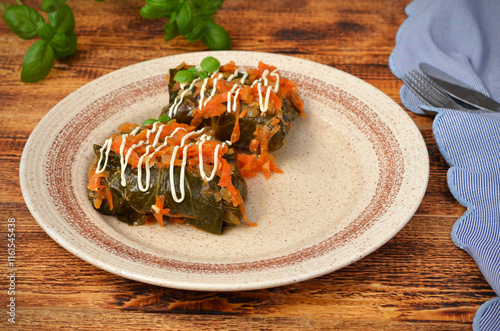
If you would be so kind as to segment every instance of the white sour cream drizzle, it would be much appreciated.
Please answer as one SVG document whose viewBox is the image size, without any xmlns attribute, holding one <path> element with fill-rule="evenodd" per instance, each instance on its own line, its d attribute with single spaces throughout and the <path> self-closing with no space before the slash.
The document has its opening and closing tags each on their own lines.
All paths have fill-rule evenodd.
<svg viewBox="0 0 500 331">
<path fill-rule="evenodd" d="M 154 140 L 154 144 L 146 146 L 146 152 L 140 158 L 138 162 L 138 171 L 137 175 L 138 185 L 140 191 L 145 192 L 149 189 L 150 181 L 150 170 L 151 166 L 149 162 L 151 157 L 149 154 L 150 148 L 155 148 L 153 153 L 159 150 L 166 145 L 168 139 L 173 137 L 180 129 L 187 131 L 182 128 L 176 128 L 170 136 L 166 137 L 164 143 L 160 146 L 156 148 L 155 147 L 158 143 L 162 129 L 166 126 L 163 123 L 159 128 Z M 178 203 L 184 199 L 184 195 L 182 192 L 184 189 L 183 181 L 184 183 L 184 174 L 185 162 L 183 162 L 181 173 L 181 188 L 182 197 L 179 202 L 176 197 L 177 196 L 173 196 Z M 190 137 L 203 131 L 203 129 L 197 131 L 191 132 L 187 134 L 182 138 L 180 147 L 184 146 L 186 140 Z M 146 171 L 146 184 L 144 187 L 142 184 L 142 164 L 145 157 L 146 159 L 145 169 Z M 150 133 L 155 133 L 157 126 L 156 128 L 154 124 L 152 130 L 148 130 L 147 135 L 147 141 L 149 141 L 149 137 Z M 173 172 L 171 169 L 170 174 L 170 178 L 171 188 L 174 184 L 173 176 Z M 174 149 L 174 154 L 171 160 L 171 167 L 174 160 L 177 152 L 176 148 L 180 146 L 176 146 Z"/>
<path fill-rule="evenodd" d="M 248 73 L 245 72 L 240 81 L 241 84 L 244 84 L 245 81 L 248 76 Z"/>
<path fill-rule="evenodd" d="M 222 145 L 222 147 L 226 144 L 225 142 L 221 145 L 217 145 L 214 152 L 214 167 L 210 176 L 211 177 L 207 177 L 204 171 L 203 166 L 204 162 L 203 161 L 203 152 L 202 147 L 203 143 L 207 140 L 210 140 L 210 136 L 206 135 L 203 135 L 200 139 L 199 145 L 198 145 L 199 167 L 200 174 L 202 178 L 208 180 L 206 181 L 211 181 L 215 176 L 218 166 L 218 161 L 219 163 L 218 156 L 219 149 Z"/>
<path fill-rule="evenodd" d="M 260 112 L 261 110 L 262 114 L 265 114 L 269 108 L 269 103 L 270 93 L 272 89 L 272 87 L 270 86 L 268 86 L 266 92 L 265 99 L 263 102 L 262 88 L 262 84 L 260 81 L 257 86 L 257 88 L 259 96 L 259 102 Z"/>
<path fill-rule="evenodd" d="M 156 152 L 160 150 L 164 147 L 167 146 L 168 140 L 169 139 L 171 138 L 180 130 L 186 131 L 186 129 L 179 127 L 180 128 L 176 128 L 170 136 L 165 137 L 164 143 L 156 148 L 154 152 Z M 155 141 L 157 140 L 155 137 Z"/>
<path fill-rule="evenodd" d="M 111 137 L 107 139 L 103 145 L 100 150 L 100 156 L 97 165 L 96 173 L 102 173 L 105 169 L 107 165 L 109 157 L 109 154 L 111 146 L 113 140 Z M 124 150 L 125 143 L 125 139 L 129 134 L 123 134 L 122 137 L 122 142 L 120 147 L 120 151 Z M 130 134 L 131 135 L 135 135 L 141 129 L 138 125 Z M 103 157 L 103 152 L 105 148 L 106 150 L 105 155 L 105 159 L 104 163 L 101 169 L 101 164 Z M 122 167 L 123 169 L 123 164 Z"/>
<path fill-rule="evenodd" d="M 158 146 L 159 141 L 162 130 L 166 125 L 159 122 L 155 122 L 152 129 L 148 129 L 146 135 L 146 139 L 134 144 L 125 152 L 126 138 L 130 135 L 136 135 L 141 128 L 139 126 L 129 134 L 121 134 L 122 139 L 120 147 L 121 185 L 126 186 L 125 172 L 127 167 L 130 156 L 134 149 L 140 146 L 147 145 L 145 153 L 139 157 L 137 169 L 137 184 L 140 191 L 144 192 L 148 190 L 150 185 L 150 170 L 152 166 L 150 162 L 152 156 L 163 148 L 167 146 L 169 140 L 178 132 L 181 130 L 188 132 L 185 128 L 179 127 L 174 130 L 169 136 L 165 137 L 164 142 Z M 202 133 L 204 129 L 188 133 L 182 138 L 179 146 L 175 146 L 173 152 L 170 162 L 169 178 L 172 196 L 177 203 L 182 202 L 185 197 L 184 180 L 185 182 L 185 170 L 187 162 L 187 148 L 193 144 L 186 145 L 186 141 L 191 137 Z M 214 167 L 210 177 L 207 177 L 203 170 L 203 154 L 202 145 L 206 140 L 210 140 L 210 136 L 203 134 L 197 143 L 199 151 L 199 164 L 200 174 L 204 180 L 210 181 L 214 179 L 216 173 L 219 165 L 219 149 L 230 142 L 225 142 L 216 146 L 214 154 Z M 106 168 L 108 161 L 113 138 L 108 138 L 100 149 L 100 157 L 97 163 L 96 173 L 102 173 Z M 182 148 L 183 157 L 179 181 L 180 197 L 177 196 L 175 188 L 174 173 L 175 159 L 180 148 Z M 145 162 L 145 174 L 146 181 L 144 186 L 142 182 L 142 166 Z M 155 134 L 154 140 L 152 144 L 149 143 L 151 134 Z"/>
<path fill-rule="evenodd" d="M 266 86 L 270 85 L 269 84 L 267 77 L 268 73 L 269 75 L 269 70 L 266 69 L 263 73 L 262 76 L 262 80 L 264 81 L 264 85 Z"/>
<path fill-rule="evenodd" d="M 204 104 L 204 99 L 206 87 L 208 83 L 208 79 L 210 78 L 205 78 L 202 86 L 200 92 L 199 109 L 201 110 L 206 102 Z M 209 77 L 213 79 L 216 75 L 219 72 L 215 72 Z M 215 94 L 215 87 L 217 82 L 217 78 L 214 82 L 214 85 L 213 94 Z M 220 75 L 219 79 L 221 77 Z"/>
<path fill-rule="evenodd" d="M 126 185 L 125 172 L 128 162 L 128 160 L 133 150 L 137 147 L 145 144 L 146 142 L 141 140 L 138 144 L 134 144 L 129 148 L 125 157 L 123 155 L 123 151 L 121 147 L 120 151 L 120 155 L 121 173 L 121 185 L 125 187 Z M 122 145 L 120 146 L 124 146 L 124 140 L 122 140 Z"/>
<path fill-rule="evenodd" d="M 185 86 L 183 83 L 180 88 L 185 90 L 179 95 L 177 96 L 172 105 L 169 109 L 168 115 L 171 119 L 172 118 L 177 114 L 178 109 L 182 102 L 187 92 L 191 90 L 194 86 L 196 82 L 200 80 L 199 78 L 195 78 L 187 89 L 184 89 L 184 88 Z"/>
<path fill-rule="evenodd" d="M 275 86 L 273 90 L 274 93 L 278 93 L 279 89 L 280 77 L 278 73 L 277 74 L 277 69 L 274 69 L 276 70 L 272 70 L 274 71 L 270 73 L 270 76 L 272 76 L 276 77 L 276 81 Z"/>
<path fill-rule="evenodd" d="M 227 79 L 228 82 L 232 81 L 232 80 L 238 76 L 240 72 L 238 71 L 240 70 L 236 69 L 233 74 L 230 75 Z M 247 72 L 243 72 L 243 75 L 241 79 L 240 78 L 240 83 L 243 84 L 248 76 L 248 74 Z"/>
<path fill-rule="evenodd" d="M 257 88 L 259 95 L 259 107 L 262 114 L 265 114 L 269 108 L 270 93 L 272 89 L 273 93 L 278 93 L 279 89 L 279 85 L 280 79 L 278 72 L 277 74 L 277 69 L 273 70 L 270 74 L 267 68 L 263 73 L 261 78 L 253 82 L 251 86 L 253 86 L 258 83 Z M 276 77 L 276 82 L 274 88 L 269 85 L 269 81 L 267 75 Z M 264 83 L 263 86 L 267 88 L 264 97 L 262 91 L 262 82 Z"/>
<path fill-rule="evenodd" d="M 187 159 L 186 149 L 190 145 L 183 147 L 183 158 L 180 176 L 179 181 L 179 187 L 181 192 L 181 196 L 179 199 L 177 196 L 174 185 L 174 166 L 177 152 L 180 146 L 175 146 L 173 152 L 170 162 L 170 173 L 169 171 L 171 193 L 174 201 L 178 202 L 182 202 L 185 196 L 184 184 L 185 174 L 185 167 Z"/>
<path fill-rule="evenodd" d="M 154 147 L 152 145 L 148 145 L 146 148 L 146 152 L 141 156 L 138 162 L 137 171 L 137 183 L 140 191 L 144 192 L 148 190 L 150 183 L 150 166 L 149 164 L 150 158 L 146 156 L 148 156 L 150 148 Z M 143 187 L 142 182 L 142 164 L 145 157 L 146 157 L 146 162 L 145 166 L 146 174 L 146 183 Z"/>
<path fill-rule="evenodd" d="M 140 131 L 141 127 L 139 126 L 138 126 L 129 134 L 133 136 L 134 136 Z"/>
<path fill-rule="evenodd" d="M 236 112 L 237 104 L 237 100 L 239 93 L 239 92 L 241 89 L 238 84 L 234 84 L 232 88 L 228 93 L 227 100 L 227 111 L 230 112 Z M 233 92 L 234 94 L 234 99 L 232 107 L 231 106 L 231 99 Z"/>
<path fill-rule="evenodd" d="M 222 79 L 223 75 L 221 74 L 219 74 L 213 81 L 213 87 L 210 96 L 203 102 L 203 92 L 201 99 L 200 97 L 199 107 L 200 111 L 203 107 L 205 107 L 208 102 L 212 99 L 216 92 L 216 88 L 218 80 L 221 79 Z M 211 78 L 215 77 L 216 72 L 211 76 Z M 207 79 L 205 79 L 204 85 L 206 85 Z"/>
<path fill-rule="evenodd" d="M 137 184 L 140 191 L 145 192 L 149 189 L 150 183 L 150 172 L 151 166 L 150 161 L 154 153 L 167 146 L 169 139 L 173 138 L 175 134 L 181 130 L 187 130 L 180 127 L 175 129 L 169 136 L 165 137 L 164 142 L 158 145 L 162 129 L 167 125 L 155 122 L 152 129 L 148 129 L 146 135 L 146 139 L 132 145 L 125 155 L 125 146 L 127 135 L 122 135 L 122 142 L 120 148 L 121 180 L 121 185 L 126 187 L 125 171 L 131 154 L 135 148 L 147 144 L 145 153 L 139 159 L 137 169 Z M 186 145 L 187 140 L 191 137 L 198 135 L 203 132 L 204 128 L 200 130 L 191 132 L 186 134 L 181 140 L 180 145 L 174 147 L 173 153 L 170 161 L 169 178 L 172 196 L 177 203 L 182 202 L 185 197 L 185 190 L 184 186 L 185 178 L 185 170 L 187 162 L 187 148 L 193 144 Z M 218 168 L 218 163 L 219 151 L 226 143 L 216 146 L 214 154 L 214 168 L 210 177 L 207 177 L 203 170 L 202 143 L 210 137 L 204 134 L 198 142 L 200 166 L 199 164 L 200 174 L 204 180 L 210 181 L 214 179 Z M 179 182 L 180 198 L 177 194 L 175 188 L 174 174 L 175 161 L 180 148 L 183 154 Z M 103 148 L 110 148 L 112 140 L 108 139 Z M 151 134 L 155 134 L 153 143 L 149 144 Z M 145 184 L 143 184 L 143 163 L 145 170 Z"/>
<path fill-rule="evenodd" d="M 140 126 L 136 127 L 130 134 L 123 134 L 120 149 L 121 181 L 121 186 L 126 186 L 125 172 L 127 167 L 130 156 L 134 149 L 140 146 L 147 144 L 146 151 L 139 159 L 138 164 L 137 180 L 140 191 L 144 192 L 149 189 L 150 181 L 150 171 L 151 167 L 150 160 L 155 153 L 167 146 L 169 140 L 180 130 L 187 130 L 180 127 L 175 129 L 172 134 L 166 137 L 161 145 L 157 146 L 163 129 L 166 125 L 159 122 L 154 122 L 152 129 L 147 129 L 146 139 L 131 146 L 124 156 L 124 151 L 126 142 L 126 138 L 130 135 L 134 136 L 141 130 Z M 191 144 L 185 145 L 188 138 L 201 133 L 203 129 L 191 132 L 183 137 L 179 146 L 175 146 L 173 152 L 170 162 L 169 177 L 172 196 L 177 203 L 182 202 L 185 197 L 184 183 L 185 179 L 185 169 L 187 162 L 187 149 Z M 254 80 L 251 87 L 257 84 L 260 111 L 265 114 L 269 107 L 270 94 L 271 90 L 276 94 L 279 90 L 280 77 L 276 69 L 270 73 L 267 69 L 263 73 L 261 78 Z M 206 176 L 203 167 L 203 145 L 205 141 L 210 140 L 210 136 L 203 134 L 195 145 L 198 145 L 199 167 L 200 174 L 203 179 L 209 181 L 213 180 L 217 171 L 219 164 L 218 156 L 220 148 L 226 145 L 232 145 L 230 141 L 225 142 L 217 145 L 214 152 L 213 169 L 209 177 Z M 222 79 L 223 75 L 216 72 L 209 77 L 213 79 L 213 87 L 209 97 L 204 101 L 205 92 L 209 78 L 204 79 L 200 92 L 199 108 L 202 109 L 212 98 L 215 94 L 218 80 Z M 100 149 L 100 155 L 97 165 L 96 173 L 102 173 L 106 168 L 112 143 L 112 138 L 108 138 Z M 169 109 L 168 114 L 171 118 L 175 116 L 187 92 L 191 90 L 199 79 L 195 78 L 186 90 L 186 84 L 179 85 L 183 93 L 178 95 Z M 236 112 L 238 95 L 241 88 L 238 84 L 234 84 L 232 88 L 228 93 L 227 106 L 227 112 Z M 174 167 L 177 154 L 181 147 L 183 155 L 179 184 L 181 196 L 177 196 L 175 188 L 174 175 Z M 142 185 L 142 165 L 145 161 L 146 184 Z M 269 84 L 268 75 L 276 77 L 276 82 L 273 89 Z M 227 78 L 228 82 L 232 80 L 238 76 L 240 72 L 237 68 L 234 73 Z M 239 82 L 243 85 L 248 75 L 245 71 Z M 149 143 L 151 134 L 155 134 L 154 140 L 152 144 Z M 265 97 L 262 92 L 262 86 L 267 87 Z M 151 148 L 154 151 L 150 154 Z"/>
<path fill-rule="evenodd" d="M 227 79 L 228 83 L 229 82 L 233 79 L 238 76 L 239 72 L 239 71 L 240 70 L 236 69 L 233 74 L 230 75 Z"/>
<path fill-rule="evenodd" d="M 183 137 L 179 146 L 175 146 L 172 155 L 170 162 L 169 176 L 171 192 L 173 199 L 178 203 L 183 201 L 185 196 L 184 182 L 185 180 L 185 169 L 187 161 L 187 152 L 186 154 L 187 149 L 191 144 L 184 146 L 188 138 L 194 135 L 200 134 L 204 129 L 199 130 L 191 132 L 187 134 Z M 180 176 L 179 181 L 179 187 L 181 195 L 179 199 L 176 194 L 174 178 L 174 170 L 175 162 L 178 150 L 178 149 L 183 147 L 183 157 Z M 202 161 L 200 158 L 200 164 Z"/>
<path fill-rule="evenodd" d="M 153 144 L 147 146 L 145 154 L 140 157 L 138 165 L 138 185 L 140 190 L 144 192 L 149 188 L 150 180 L 150 171 L 151 165 L 149 164 L 150 158 L 149 154 L 150 148 L 154 147 L 158 144 L 162 130 L 166 125 L 159 122 L 155 122 L 152 129 L 147 131 L 146 135 L 147 139 L 131 146 L 128 150 L 126 155 L 124 155 L 124 151 L 127 134 L 122 135 L 122 140 L 120 148 L 121 179 L 121 184 L 124 188 L 126 185 L 125 171 L 128 164 L 129 157 L 135 148 L 143 145 L 148 144 L 151 133 L 156 133 Z M 152 154 L 160 150 L 167 145 L 169 139 L 173 137 L 179 130 L 187 130 L 181 127 L 177 127 L 170 136 L 165 137 L 164 143 L 155 148 Z M 146 158 L 146 185 L 142 186 L 142 163 L 144 162 L 144 158 Z M 138 131 L 136 128 L 130 135 L 135 135 Z"/>
<path fill-rule="evenodd" d="M 261 78 L 254 80 L 250 86 L 252 87 L 256 84 L 258 84 L 259 102 L 259 107 L 262 114 L 265 114 L 269 108 L 270 93 L 271 89 L 275 93 L 279 92 L 280 77 L 276 69 L 271 72 L 266 68 L 263 73 Z M 216 92 L 217 82 L 223 77 L 222 73 L 214 72 L 209 78 L 205 78 L 200 90 L 200 98 L 198 103 L 198 107 L 201 111 L 214 96 Z M 169 110 L 168 114 L 172 119 L 177 113 L 178 109 L 184 98 L 187 92 L 191 90 L 196 82 L 201 79 L 196 78 L 187 89 L 184 89 L 187 84 L 181 84 L 180 87 L 182 91 L 181 94 L 177 96 Z M 242 89 L 238 84 L 234 84 L 227 97 L 227 112 L 232 113 L 236 112 L 237 104 L 236 102 L 240 91 Z M 209 96 L 205 100 L 205 93 L 207 88 L 208 80 L 213 78 L 213 86 Z M 228 76 L 227 81 L 229 82 L 236 78 L 241 73 L 237 68 L 232 74 Z M 268 76 L 276 77 L 274 88 L 270 87 Z M 240 80 L 240 83 L 243 84 L 249 75 L 247 72 L 243 72 L 243 75 Z M 262 91 L 262 87 L 266 87 L 264 95 Z"/>
<path fill-rule="evenodd" d="M 100 150 L 100 156 L 97 164 L 97 168 L 95 171 L 95 173 L 102 173 L 105 169 L 106 168 L 109 156 L 109 154 L 112 142 L 112 138 L 108 138 L 103 145 Z M 106 154 L 105 155 L 105 159 L 104 164 L 102 165 L 102 169 L 100 165 L 103 159 L 103 154 Z M 105 148 L 107 152 L 103 153 Z"/>
<path fill-rule="evenodd" d="M 164 127 L 161 122 L 158 121 L 154 123 L 152 129 L 148 129 L 146 133 L 146 139 L 149 140 L 151 134 L 156 132 L 158 130 L 158 126 Z"/>
</svg>

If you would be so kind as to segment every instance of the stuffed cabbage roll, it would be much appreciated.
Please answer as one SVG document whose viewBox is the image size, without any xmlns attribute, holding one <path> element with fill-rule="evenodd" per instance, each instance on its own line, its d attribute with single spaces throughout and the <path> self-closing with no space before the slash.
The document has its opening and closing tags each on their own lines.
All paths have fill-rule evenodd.
<svg viewBox="0 0 500 331">
<path fill-rule="evenodd" d="M 180 71 L 188 71 L 199 72 L 195 67 L 184 64 L 170 70 L 169 79 L 169 105 L 163 109 L 162 114 L 167 115 L 181 123 L 185 123 L 197 128 L 205 128 L 217 139 L 224 141 L 229 141 L 237 148 L 244 151 L 245 155 L 240 154 L 240 164 L 243 174 L 247 173 L 250 167 L 259 167 L 268 178 L 269 172 L 280 172 L 274 161 L 273 156 L 269 153 L 277 150 L 282 147 L 285 142 L 285 138 L 290 129 L 293 119 L 298 116 L 305 116 L 302 109 L 303 103 L 298 94 L 297 84 L 281 76 L 275 67 L 260 62 L 257 68 L 243 70 L 237 67 L 234 62 L 230 62 L 205 78 L 195 75 L 192 81 L 180 83 L 174 79 Z"/>
<path fill-rule="evenodd" d="M 221 234 L 225 228 L 239 224 L 242 217 L 251 225 L 245 217 L 244 203 L 247 193 L 247 186 L 239 171 L 236 151 L 226 142 L 221 142 L 206 134 L 204 129 L 195 131 L 193 127 L 173 121 L 164 124 L 158 121 L 147 126 L 125 123 L 119 127 L 119 132 L 112 135 L 100 146 L 94 145 L 95 158 L 89 169 L 88 197 L 99 212 L 109 215 L 116 215 L 119 220 L 131 225 L 138 225 L 148 222 L 158 222 L 163 227 L 166 221 L 186 222 L 211 233 Z"/>
</svg>

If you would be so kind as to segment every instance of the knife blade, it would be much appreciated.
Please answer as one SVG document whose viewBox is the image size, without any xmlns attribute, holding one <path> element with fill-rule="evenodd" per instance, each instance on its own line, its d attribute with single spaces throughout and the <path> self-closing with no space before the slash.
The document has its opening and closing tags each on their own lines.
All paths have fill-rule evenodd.
<svg viewBox="0 0 500 331">
<path fill-rule="evenodd" d="M 470 88 L 458 80 L 437 68 L 426 63 L 420 63 L 419 66 L 420 70 L 430 78 L 435 83 L 449 94 L 459 100 L 472 105 L 478 108 L 496 112 L 500 112 L 500 103 L 499 103 L 479 92 Z"/>
</svg>

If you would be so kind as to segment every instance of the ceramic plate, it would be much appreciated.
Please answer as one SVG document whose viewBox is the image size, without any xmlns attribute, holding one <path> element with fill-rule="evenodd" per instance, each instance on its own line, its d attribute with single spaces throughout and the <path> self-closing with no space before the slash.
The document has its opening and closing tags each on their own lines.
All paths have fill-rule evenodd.
<svg viewBox="0 0 500 331">
<path fill-rule="evenodd" d="M 293 57 L 265 53 L 230 51 L 193 53 L 166 57 L 136 64 L 106 75 L 80 88 L 57 104 L 40 122 L 31 135 L 23 152 L 20 168 L 21 188 L 28 207 L 40 226 L 57 242 L 73 254 L 98 267 L 118 275 L 149 284 L 182 289 L 227 291 L 266 288 L 298 282 L 329 273 L 345 266 L 371 253 L 389 240 L 408 222 L 421 202 L 427 185 L 429 167 L 427 150 L 422 137 L 412 120 L 394 101 L 369 84 L 351 75 L 324 65 Z M 92 144 L 101 143 L 124 121 L 141 123 L 144 119 L 157 117 L 168 101 L 168 91 L 165 76 L 169 69 L 183 62 L 197 64 L 209 54 L 226 63 L 232 60 L 241 66 L 256 66 L 260 60 L 278 67 L 282 75 L 298 82 L 307 119 L 298 118 L 294 122 L 285 146 L 275 154 L 277 163 L 285 173 L 266 180 L 262 176 L 248 179 L 249 197 L 246 203 L 247 215 L 250 220 L 258 223 L 258 227 L 249 227 L 243 224 L 220 235 L 212 235 L 187 225 L 169 224 L 163 228 L 155 225 L 132 227 L 95 211 L 87 198 L 86 188 L 88 167 L 93 158 Z"/>
</svg>

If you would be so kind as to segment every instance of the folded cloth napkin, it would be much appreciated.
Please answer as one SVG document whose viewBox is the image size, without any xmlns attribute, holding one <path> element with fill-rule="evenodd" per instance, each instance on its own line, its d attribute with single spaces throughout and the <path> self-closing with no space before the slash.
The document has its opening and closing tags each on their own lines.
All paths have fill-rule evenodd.
<svg viewBox="0 0 500 331">
<path fill-rule="evenodd" d="M 500 114 L 483 111 L 465 112 L 447 109 L 438 109 L 426 105 L 404 84 L 400 92 L 402 103 L 410 110 L 418 114 L 423 114 L 422 108 L 439 112 L 433 123 L 433 131 L 441 153 L 450 166 L 448 173 L 448 184 L 451 192 L 458 201 L 467 208 L 467 212 L 455 222 L 451 232 L 452 239 L 457 246 L 467 251 L 475 261 L 486 279 L 496 293 L 500 296 Z M 398 78 L 412 70 L 418 70 L 419 62 L 426 62 L 448 73 L 472 88 L 500 102 L 500 0 L 415 0 L 406 7 L 407 18 L 398 31 L 394 50 L 389 59 L 389 65 L 392 71 Z M 473 326 L 474 331 L 500 330 L 500 298 L 495 298 L 483 304 L 475 315 Z"/>
</svg>

